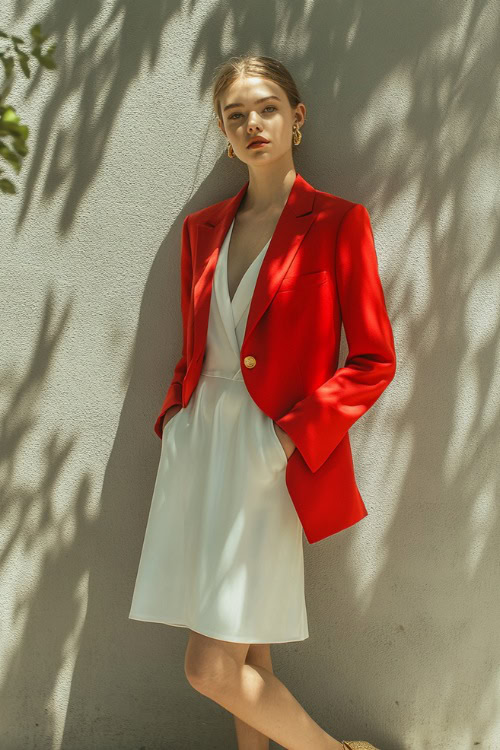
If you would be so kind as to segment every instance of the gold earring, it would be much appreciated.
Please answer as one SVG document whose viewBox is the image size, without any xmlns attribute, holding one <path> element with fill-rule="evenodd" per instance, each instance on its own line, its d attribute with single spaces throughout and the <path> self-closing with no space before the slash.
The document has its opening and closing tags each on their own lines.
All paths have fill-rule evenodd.
<svg viewBox="0 0 500 750">
<path fill-rule="evenodd" d="M 293 142 L 295 145 L 299 145 L 302 139 L 302 134 L 299 128 L 297 123 L 294 123 L 292 130 L 293 130 Z"/>
<path fill-rule="evenodd" d="M 230 158 L 234 158 L 235 156 L 234 150 L 231 143 L 229 142 L 228 141 L 227 152 L 227 153 Z"/>
</svg>

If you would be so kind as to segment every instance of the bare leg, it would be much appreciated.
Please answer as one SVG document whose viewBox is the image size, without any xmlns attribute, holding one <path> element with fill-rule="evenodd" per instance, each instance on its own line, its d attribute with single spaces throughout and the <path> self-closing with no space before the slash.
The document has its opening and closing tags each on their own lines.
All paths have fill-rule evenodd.
<svg viewBox="0 0 500 750">
<path fill-rule="evenodd" d="M 238 716 L 234 715 L 235 726 L 237 739 L 238 750 L 269 750 L 269 738 L 261 733 L 256 729 L 243 721 Z M 269 672 L 273 673 L 270 644 L 250 644 L 246 658 L 246 663 L 260 666 L 266 668 Z"/>
<path fill-rule="evenodd" d="M 245 662 L 251 644 L 240 644 L 211 638 L 191 631 L 185 657 L 185 672 L 188 680 L 194 689 L 213 700 L 264 736 L 272 739 L 288 750 L 342 750 L 342 744 L 325 732 L 310 716 L 285 686 L 273 673 L 263 666 Z"/>
</svg>

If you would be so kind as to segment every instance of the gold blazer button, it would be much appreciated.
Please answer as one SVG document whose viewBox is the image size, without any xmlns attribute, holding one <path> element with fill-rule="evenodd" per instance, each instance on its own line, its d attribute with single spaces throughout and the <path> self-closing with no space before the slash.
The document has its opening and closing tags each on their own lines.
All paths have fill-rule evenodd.
<svg viewBox="0 0 500 750">
<path fill-rule="evenodd" d="M 252 356 L 246 356 L 244 359 L 244 364 L 247 368 L 251 368 L 255 367 L 256 363 L 256 359 Z"/>
</svg>

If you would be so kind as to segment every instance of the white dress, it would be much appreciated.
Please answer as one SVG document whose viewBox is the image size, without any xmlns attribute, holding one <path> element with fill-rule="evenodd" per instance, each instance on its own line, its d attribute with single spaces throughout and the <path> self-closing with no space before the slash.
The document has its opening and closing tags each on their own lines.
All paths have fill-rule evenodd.
<svg viewBox="0 0 500 750">
<path fill-rule="evenodd" d="M 253 291 L 270 239 L 243 276 L 231 301 L 228 292 L 227 255 L 234 219 L 221 246 L 213 280 L 205 357 L 199 381 L 186 407 L 181 409 L 165 424 L 160 459 L 131 605 L 129 618 L 184 627 L 214 638 L 242 643 L 278 643 L 304 640 L 309 637 L 305 599 L 302 527 L 284 481 L 287 457 L 275 431 L 273 420 L 258 407 L 247 391 L 240 367 L 240 352 Z"/>
</svg>

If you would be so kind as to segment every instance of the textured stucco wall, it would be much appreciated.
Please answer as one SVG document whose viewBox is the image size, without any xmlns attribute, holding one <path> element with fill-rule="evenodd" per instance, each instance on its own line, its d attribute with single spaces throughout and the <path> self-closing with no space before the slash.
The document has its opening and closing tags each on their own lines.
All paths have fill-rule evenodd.
<svg viewBox="0 0 500 750">
<path fill-rule="evenodd" d="M 247 177 L 243 164 L 225 157 L 225 142 L 212 119 L 207 84 L 215 64 L 228 55 L 252 50 L 280 57 L 295 75 L 309 112 L 295 166 L 316 187 L 367 205 L 372 219 L 381 273 L 398 352 L 397 376 L 379 402 L 351 430 L 357 477 L 369 514 L 359 525 L 304 550 L 310 638 L 301 644 L 273 646 L 274 670 L 320 724 L 338 738 L 368 739 L 384 750 L 499 750 L 499 515 L 498 511 L 499 395 L 499 4 L 461 1 L 252 3 L 34 2 L 22 16 L 18 2 L 5 0 L 0 26 L 23 36 L 37 20 L 58 44 L 58 72 L 18 82 L 11 95 L 31 130 L 30 155 L 19 177 L 17 198 L 0 197 L 1 413 L 1 665 L 0 750 L 57 749 L 235 748 L 232 716 L 190 688 L 182 670 L 188 631 L 127 619 L 160 450 L 152 427 L 180 352 L 179 267 L 180 230 L 185 214 L 235 193 Z"/>
</svg>

